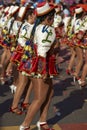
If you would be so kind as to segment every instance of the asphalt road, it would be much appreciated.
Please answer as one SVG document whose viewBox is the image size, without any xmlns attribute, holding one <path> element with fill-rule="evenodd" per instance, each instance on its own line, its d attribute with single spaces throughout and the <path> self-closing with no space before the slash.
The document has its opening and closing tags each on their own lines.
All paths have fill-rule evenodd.
<svg viewBox="0 0 87 130">
<path fill-rule="evenodd" d="M 69 50 L 65 49 L 67 48 L 62 48 L 61 51 L 60 56 L 62 56 L 63 60 L 60 61 L 60 71 L 59 69 L 60 74 L 58 78 L 53 79 L 54 89 L 54 94 L 49 110 L 48 114 L 48 118 L 47 120 L 50 125 L 54 125 L 52 126 L 56 129 L 54 130 L 87 130 L 87 87 L 83 88 L 85 89 L 80 89 L 78 85 L 79 84 L 73 84 L 73 80 L 71 76 L 69 76 L 65 73 L 68 62 L 68 60 L 70 56 Z M 10 113 L 9 109 L 11 105 L 13 98 L 13 94 L 11 94 L 8 84 L 4 85 L 0 85 L 0 130 L 18 130 L 18 126 L 20 125 L 25 117 L 25 114 L 19 116 L 12 113 Z M 38 112 L 35 117 L 32 123 L 32 127 L 35 125 L 39 118 L 39 112 Z M 32 102 L 33 92 L 31 95 L 30 101 Z"/>
</svg>

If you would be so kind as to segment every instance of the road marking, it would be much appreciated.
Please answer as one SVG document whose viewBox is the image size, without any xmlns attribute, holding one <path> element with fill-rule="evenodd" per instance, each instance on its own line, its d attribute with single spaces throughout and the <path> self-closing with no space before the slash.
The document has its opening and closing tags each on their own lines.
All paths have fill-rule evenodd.
<svg viewBox="0 0 87 130">
<path fill-rule="evenodd" d="M 19 130 L 19 126 L 9 126 L 7 127 L 0 127 L 0 130 Z M 31 129 L 35 130 L 33 129 L 36 128 L 35 124 L 34 126 L 31 126 Z"/>
<path fill-rule="evenodd" d="M 56 130 L 63 130 L 58 126 L 60 125 L 56 124 L 52 127 Z"/>
<path fill-rule="evenodd" d="M 19 126 L 9 126 L 7 127 L 0 127 L 0 130 L 19 130 Z M 56 130 L 63 130 L 58 126 L 60 125 L 56 124 L 52 126 L 54 127 L 53 128 Z M 32 125 L 31 128 L 31 130 L 37 130 L 37 129 L 36 125 Z"/>
</svg>

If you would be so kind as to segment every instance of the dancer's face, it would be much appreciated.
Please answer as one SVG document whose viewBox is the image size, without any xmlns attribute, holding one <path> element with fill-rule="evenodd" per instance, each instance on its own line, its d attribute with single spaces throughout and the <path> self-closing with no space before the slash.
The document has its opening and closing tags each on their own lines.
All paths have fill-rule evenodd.
<svg viewBox="0 0 87 130">
<path fill-rule="evenodd" d="M 31 25 L 32 24 L 35 22 L 36 16 L 34 13 L 33 14 L 28 16 L 28 21 L 31 21 Z"/>
</svg>

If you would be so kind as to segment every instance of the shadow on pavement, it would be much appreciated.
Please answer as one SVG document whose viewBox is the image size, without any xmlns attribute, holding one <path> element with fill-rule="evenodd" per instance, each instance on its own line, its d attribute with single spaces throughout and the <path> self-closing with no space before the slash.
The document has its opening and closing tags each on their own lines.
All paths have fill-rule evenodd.
<svg viewBox="0 0 87 130">
<path fill-rule="evenodd" d="M 54 104 L 54 106 L 58 109 L 59 109 L 58 113 L 59 112 L 62 114 L 59 116 L 55 115 L 54 117 L 48 120 L 49 125 L 50 123 L 53 124 L 57 123 L 57 122 L 65 117 L 71 113 L 78 109 L 81 109 L 84 104 L 84 100 L 87 99 L 87 88 L 83 88 L 85 89 L 72 91 L 68 97 L 62 101 L 58 103 Z"/>
<path fill-rule="evenodd" d="M 9 91 L 10 90 L 8 86 L 9 85 L 0 85 L 0 96 L 3 97 L 7 95 L 5 93 Z"/>
<path fill-rule="evenodd" d="M 10 104 L 12 103 L 12 99 L 9 99 L 4 102 L 0 104 L 0 117 L 4 116 L 2 115 L 4 114 L 8 112 L 9 112 Z"/>
<path fill-rule="evenodd" d="M 67 90 L 68 86 L 69 88 L 73 85 L 71 85 L 72 78 L 67 78 L 63 80 L 61 79 L 58 83 L 54 84 L 54 96 L 59 96 L 63 95 L 63 91 L 66 90 Z"/>
</svg>

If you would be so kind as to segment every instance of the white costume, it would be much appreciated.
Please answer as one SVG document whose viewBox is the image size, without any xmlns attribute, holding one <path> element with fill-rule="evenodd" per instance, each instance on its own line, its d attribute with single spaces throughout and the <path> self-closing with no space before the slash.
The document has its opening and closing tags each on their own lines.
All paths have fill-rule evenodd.
<svg viewBox="0 0 87 130">
<path fill-rule="evenodd" d="M 22 25 L 22 21 L 26 10 L 26 7 L 22 6 L 24 7 L 20 7 L 18 14 L 18 16 L 20 19 L 20 21 L 16 19 L 13 24 L 11 32 L 12 35 L 17 35 L 20 27 Z M 15 6 L 15 10 L 19 7 Z"/>
<path fill-rule="evenodd" d="M 83 21 L 83 25 L 81 29 L 85 31 L 87 31 L 87 15 L 85 15 L 82 20 Z"/>
<path fill-rule="evenodd" d="M 4 28 L 5 24 L 7 20 L 7 16 L 2 16 L 0 19 L 0 27 L 3 28 Z"/>
<path fill-rule="evenodd" d="M 25 22 L 22 26 L 19 33 L 18 43 L 22 46 L 24 46 L 26 42 L 30 37 L 33 26 L 34 25 L 27 22 Z"/>
<path fill-rule="evenodd" d="M 32 64 L 32 68 L 30 69 L 31 71 L 29 72 L 33 73 L 32 72 L 36 74 L 37 78 L 39 75 L 39 77 L 43 77 L 43 75 L 48 74 L 48 77 L 54 77 L 52 76 L 57 75 L 57 72 L 55 66 L 55 56 L 54 54 L 50 54 L 49 51 L 51 48 L 52 50 L 52 46 L 54 43 L 56 36 L 54 27 L 41 24 L 37 26 L 34 37 L 34 41 L 36 48 L 36 61 L 35 58 L 33 59 Z"/>
<path fill-rule="evenodd" d="M 9 13 L 8 12 L 10 8 L 8 7 L 7 6 L 4 10 L 4 11 L 1 18 L 0 19 L 0 27 L 3 28 L 4 28 L 4 27 L 7 23 L 9 17 Z"/>
<path fill-rule="evenodd" d="M 53 25 L 55 28 L 59 26 L 59 25 L 62 21 L 62 17 L 58 14 L 55 14 L 54 18 L 54 22 Z"/>
<path fill-rule="evenodd" d="M 68 30 L 69 23 L 71 19 L 72 18 L 68 16 L 64 18 L 63 20 L 64 26 L 64 30 L 66 34 L 67 32 L 67 28 Z"/>
<path fill-rule="evenodd" d="M 17 20 L 16 20 L 15 21 L 12 28 L 11 33 L 13 35 L 18 35 L 17 44 L 15 51 L 13 53 L 13 57 L 12 55 L 11 61 L 14 61 L 15 63 L 19 63 L 21 60 L 23 53 L 24 55 L 25 44 L 27 41 L 28 40 L 29 40 L 33 26 L 35 24 L 31 24 L 26 21 L 25 21 L 22 26 L 22 22 Z M 20 10 L 19 13 L 20 11 L 19 16 L 22 16 L 24 14 L 24 10 Z M 26 7 L 22 8 L 20 9 L 26 9 L 24 8 Z"/>
<path fill-rule="evenodd" d="M 23 22 L 15 20 L 13 24 L 12 28 L 10 32 L 11 35 L 17 35 L 19 29 L 22 23 Z"/>
<path fill-rule="evenodd" d="M 56 36 L 55 33 L 55 29 L 53 27 L 49 26 L 46 26 L 41 24 L 36 28 L 35 35 L 35 42 L 37 45 L 37 54 L 43 57 L 46 57 L 47 52 L 48 52 L 52 45 L 54 41 Z"/>
<path fill-rule="evenodd" d="M 74 33 L 77 33 L 81 30 L 82 26 L 82 20 L 80 19 L 76 19 L 74 26 Z"/>
</svg>

